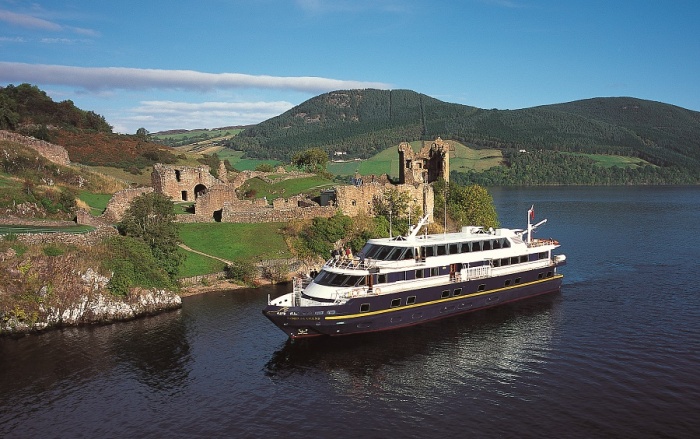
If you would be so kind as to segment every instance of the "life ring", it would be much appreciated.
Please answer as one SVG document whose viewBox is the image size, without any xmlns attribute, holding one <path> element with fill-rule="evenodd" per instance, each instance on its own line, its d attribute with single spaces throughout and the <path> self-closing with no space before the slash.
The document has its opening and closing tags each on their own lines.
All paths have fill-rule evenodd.
<svg viewBox="0 0 700 439">
<path fill-rule="evenodd" d="M 381 294 L 381 289 L 379 288 L 373 288 L 373 291 L 375 295 L 377 295 Z"/>
</svg>

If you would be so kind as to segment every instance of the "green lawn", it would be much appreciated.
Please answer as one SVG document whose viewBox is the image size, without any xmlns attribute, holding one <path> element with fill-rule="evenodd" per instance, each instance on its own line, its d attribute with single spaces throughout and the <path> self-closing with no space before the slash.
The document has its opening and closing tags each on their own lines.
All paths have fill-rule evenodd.
<svg viewBox="0 0 700 439">
<path fill-rule="evenodd" d="M 108 203 L 112 196 L 112 194 L 104 194 L 94 193 L 86 191 L 81 191 L 78 197 L 90 206 L 90 213 L 94 216 L 99 216 L 105 209 Z"/>
<path fill-rule="evenodd" d="M 243 224 L 227 223 L 186 223 L 180 225 L 180 237 L 183 243 L 193 249 L 228 260 L 246 259 L 255 261 L 260 259 L 287 258 L 292 257 L 283 238 L 281 231 L 282 224 L 276 223 Z"/>
<path fill-rule="evenodd" d="M 587 157 L 595 161 L 597 165 L 608 168 L 610 167 L 617 166 L 623 168 L 632 168 L 650 165 L 650 163 L 642 159 L 634 157 L 621 156 L 597 154 L 571 153 L 565 153 L 562 154 L 572 154 Z"/>
<path fill-rule="evenodd" d="M 224 263 L 215 259 L 204 256 L 181 249 L 178 251 L 185 256 L 179 270 L 179 277 L 183 278 L 219 272 L 223 271 L 225 267 Z"/>
<path fill-rule="evenodd" d="M 267 197 L 268 201 L 278 198 L 285 198 L 303 193 L 318 192 L 323 188 L 335 185 L 332 181 L 318 176 L 312 176 L 310 177 L 296 178 L 281 181 L 271 184 L 259 178 L 254 178 L 247 181 L 242 187 L 241 191 L 245 193 L 250 190 L 255 190 L 255 198 Z"/>
</svg>

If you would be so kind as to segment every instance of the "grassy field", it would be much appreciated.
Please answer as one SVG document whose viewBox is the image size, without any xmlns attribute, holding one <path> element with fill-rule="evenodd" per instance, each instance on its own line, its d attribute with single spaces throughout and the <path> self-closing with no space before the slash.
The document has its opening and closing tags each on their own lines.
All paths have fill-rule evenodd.
<svg viewBox="0 0 700 439">
<path fill-rule="evenodd" d="M 259 178 L 254 178 L 249 180 L 242 186 L 241 191 L 243 193 L 253 190 L 255 191 L 255 198 L 267 197 L 268 201 L 278 198 L 285 198 L 303 193 L 319 193 L 322 188 L 333 186 L 335 183 L 330 180 L 317 176 L 299 178 L 284 180 L 271 184 Z"/>
<path fill-rule="evenodd" d="M 231 137 L 238 134 L 243 129 L 228 128 L 230 129 L 214 130 L 192 130 L 184 133 L 172 134 L 151 134 L 152 138 L 159 141 L 164 141 L 167 139 L 174 142 L 180 142 L 184 140 L 192 140 L 193 143 L 203 141 L 205 141 Z"/>
<path fill-rule="evenodd" d="M 179 277 L 184 278 L 201 275 L 220 272 L 224 270 L 225 264 L 218 260 L 181 249 L 178 251 L 185 256 L 179 270 Z"/>
<path fill-rule="evenodd" d="M 281 230 L 282 224 L 274 223 L 242 224 L 226 223 L 190 223 L 180 225 L 180 238 L 185 245 L 196 250 L 231 261 L 244 259 L 254 261 L 265 259 L 290 258 L 291 255 L 283 238 Z M 187 252 L 187 259 L 181 270 L 181 275 L 185 277 L 203 273 L 205 266 L 210 263 L 212 268 L 220 266 L 212 259 L 206 257 L 210 261 L 202 261 L 200 256 Z"/>
<path fill-rule="evenodd" d="M 94 193 L 86 191 L 79 192 L 78 198 L 88 204 L 90 208 L 90 213 L 94 216 L 99 216 L 105 209 L 108 203 L 112 196 L 112 194 L 102 194 Z"/>
<path fill-rule="evenodd" d="M 595 161 L 598 166 L 609 168 L 615 166 L 623 168 L 632 168 L 650 165 L 650 163 L 642 159 L 634 157 L 618 156 L 610 155 L 594 154 L 572 153 L 563 153 L 566 154 L 573 154 L 587 157 Z"/>
</svg>

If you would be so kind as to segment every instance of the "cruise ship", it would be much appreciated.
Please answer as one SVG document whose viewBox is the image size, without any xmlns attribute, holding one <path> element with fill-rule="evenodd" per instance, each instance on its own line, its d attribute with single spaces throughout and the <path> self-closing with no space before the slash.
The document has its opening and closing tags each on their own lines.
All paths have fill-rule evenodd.
<svg viewBox="0 0 700 439">
<path fill-rule="evenodd" d="M 560 291 L 563 277 L 557 270 L 567 262 L 564 254 L 553 254 L 560 245 L 555 239 L 533 239 L 533 233 L 546 219 L 533 225 L 534 207 L 527 211 L 527 229 L 487 229 L 475 226 L 463 227 L 460 232 L 432 234 L 424 232 L 428 216 L 422 218 L 405 236 L 370 239 L 355 257 L 339 254 L 327 261 L 316 277 L 294 278 L 292 292 L 269 300 L 262 313 L 292 339 L 322 336 L 339 336 L 397 329 L 487 308 L 539 295 Z"/>
</svg>

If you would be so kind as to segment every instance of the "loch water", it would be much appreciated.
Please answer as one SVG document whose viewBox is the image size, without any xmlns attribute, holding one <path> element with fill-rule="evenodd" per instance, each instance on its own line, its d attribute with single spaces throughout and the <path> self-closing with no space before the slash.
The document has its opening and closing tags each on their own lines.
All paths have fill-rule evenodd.
<svg viewBox="0 0 700 439">
<path fill-rule="evenodd" d="M 181 438 L 257 437 L 318 438 L 426 438 L 430 437 L 519 438 L 698 438 L 700 431 L 700 187 L 553 187 L 491 190 L 503 226 L 524 227 L 528 208 L 534 204 L 536 220 L 548 219 L 535 236 L 560 240 L 568 264 L 559 271 L 565 275 L 562 292 L 398 331 L 335 339 L 290 341 L 260 313 L 268 298 L 285 292 L 290 286 L 215 292 L 185 298 L 181 310 L 124 323 L 58 330 L 17 338 L 0 338 L 0 437 L 7 438 Z"/>
</svg>

